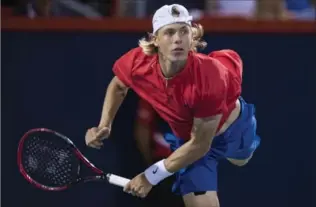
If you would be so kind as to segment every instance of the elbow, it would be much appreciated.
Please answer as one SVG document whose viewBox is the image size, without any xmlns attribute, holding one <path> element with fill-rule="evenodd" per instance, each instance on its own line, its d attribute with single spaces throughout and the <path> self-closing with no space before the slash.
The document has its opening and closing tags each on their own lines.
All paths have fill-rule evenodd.
<svg viewBox="0 0 316 207">
<path fill-rule="evenodd" d="M 211 147 L 211 143 L 209 142 L 205 143 L 203 143 L 200 147 L 201 150 L 200 150 L 202 154 L 202 156 L 205 156 L 209 151 Z"/>
<path fill-rule="evenodd" d="M 114 92 L 114 94 L 118 96 L 123 98 L 127 95 L 128 89 L 128 88 L 123 85 L 122 85 L 117 82 L 113 81 L 113 83 L 112 81 L 108 88 L 108 92 L 110 90 Z"/>
<path fill-rule="evenodd" d="M 113 85 L 116 85 L 114 86 L 121 90 L 127 91 L 128 89 L 128 88 L 119 78 L 115 76 L 112 80 Z"/>
<path fill-rule="evenodd" d="M 202 157 L 206 155 L 209 151 L 211 147 L 211 142 L 203 142 L 194 144 L 195 146 L 194 148 L 199 157 Z"/>
</svg>

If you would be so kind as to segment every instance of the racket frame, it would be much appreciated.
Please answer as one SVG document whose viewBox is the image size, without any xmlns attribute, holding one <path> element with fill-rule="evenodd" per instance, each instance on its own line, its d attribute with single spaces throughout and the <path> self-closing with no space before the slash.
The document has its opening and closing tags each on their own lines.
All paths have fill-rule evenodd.
<svg viewBox="0 0 316 207">
<path fill-rule="evenodd" d="M 27 181 L 32 184 L 36 187 L 48 191 L 61 191 L 65 190 L 69 188 L 73 185 L 80 182 L 101 181 L 106 181 L 112 184 L 117 186 L 124 187 L 130 180 L 126 178 L 109 173 L 105 173 L 101 170 L 96 167 L 84 156 L 70 139 L 64 135 L 57 132 L 53 130 L 46 128 L 35 128 L 26 132 L 19 141 L 17 157 L 17 162 L 20 172 Z M 23 166 L 22 157 L 24 142 L 29 135 L 36 132 L 43 132 L 52 133 L 61 138 L 69 144 L 72 148 L 77 158 L 83 163 L 90 168 L 93 172 L 98 174 L 94 176 L 80 177 L 73 182 L 63 186 L 53 187 L 44 185 L 36 181 L 30 177 Z"/>
</svg>

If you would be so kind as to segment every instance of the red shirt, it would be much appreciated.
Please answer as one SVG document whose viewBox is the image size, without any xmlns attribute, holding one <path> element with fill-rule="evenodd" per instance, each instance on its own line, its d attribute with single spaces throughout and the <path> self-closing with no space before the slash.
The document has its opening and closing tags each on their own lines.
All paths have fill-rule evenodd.
<svg viewBox="0 0 316 207">
<path fill-rule="evenodd" d="M 238 54 L 231 50 L 226 50 L 216 51 L 206 55 L 200 53 L 190 52 L 188 58 L 187 62 L 183 70 L 171 79 L 167 80 L 163 75 L 158 60 L 158 55 L 148 56 L 143 53 L 141 48 L 137 47 L 129 51 L 116 61 L 113 68 L 115 75 L 127 86 L 134 90 L 140 97 L 149 102 L 161 117 L 169 124 L 175 136 L 186 140 L 190 139 L 190 134 L 193 122 L 193 118 L 201 118 L 215 115 L 222 114 L 223 116 L 218 129 L 225 123 L 230 113 L 234 109 L 236 99 L 240 96 L 241 90 L 241 85 L 242 63 Z"/>
</svg>

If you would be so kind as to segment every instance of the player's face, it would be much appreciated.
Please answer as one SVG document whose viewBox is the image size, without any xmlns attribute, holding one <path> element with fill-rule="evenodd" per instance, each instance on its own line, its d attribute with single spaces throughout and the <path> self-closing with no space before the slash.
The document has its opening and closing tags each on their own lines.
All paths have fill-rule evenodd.
<svg viewBox="0 0 316 207">
<path fill-rule="evenodd" d="M 190 26 L 184 23 L 177 23 L 175 24 L 167 25 L 159 30 L 158 33 L 156 40 L 156 43 L 159 49 L 159 52 L 163 54 L 167 59 L 173 62 L 186 60 L 191 47 L 192 41 L 192 31 Z"/>
</svg>

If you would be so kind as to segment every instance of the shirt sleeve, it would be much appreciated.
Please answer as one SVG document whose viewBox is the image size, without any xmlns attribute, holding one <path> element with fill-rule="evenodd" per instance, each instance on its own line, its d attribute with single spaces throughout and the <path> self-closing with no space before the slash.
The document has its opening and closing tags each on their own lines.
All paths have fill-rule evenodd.
<svg viewBox="0 0 316 207">
<path fill-rule="evenodd" d="M 237 78 L 240 83 L 242 82 L 243 67 L 243 63 L 241 58 L 238 53 L 233 50 L 228 49 L 224 49 L 224 50 L 215 51 L 210 53 L 209 56 L 216 59 L 220 62 L 233 74 L 235 78 Z"/>
<path fill-rule="evenodd" d="M 113 67 L 113 71 L 115 75 L 116 76 L 128 87 L 130 87 L 132 83 L 132 72 L 133 64 L 138 52 L 139 52 L 139 48 L 135 48 L 137 49 L 133 49 L 126 53 L 122 56 L 115 62 Z"/>
<path fill-rule="evenodd" d="M 227 74 L 224 66 L 216 61 L 209 61 L 206 66 L 202 67 L 201 69 L 200 82 L 199 86 L 197 90 L 198 91 L 195 102 L 194 113 L 194 118 L 203 118 L 217 115 L 225 113 L 227 110 L 226 102 L 228 85 L 227 87 Z"/>
</svg>

